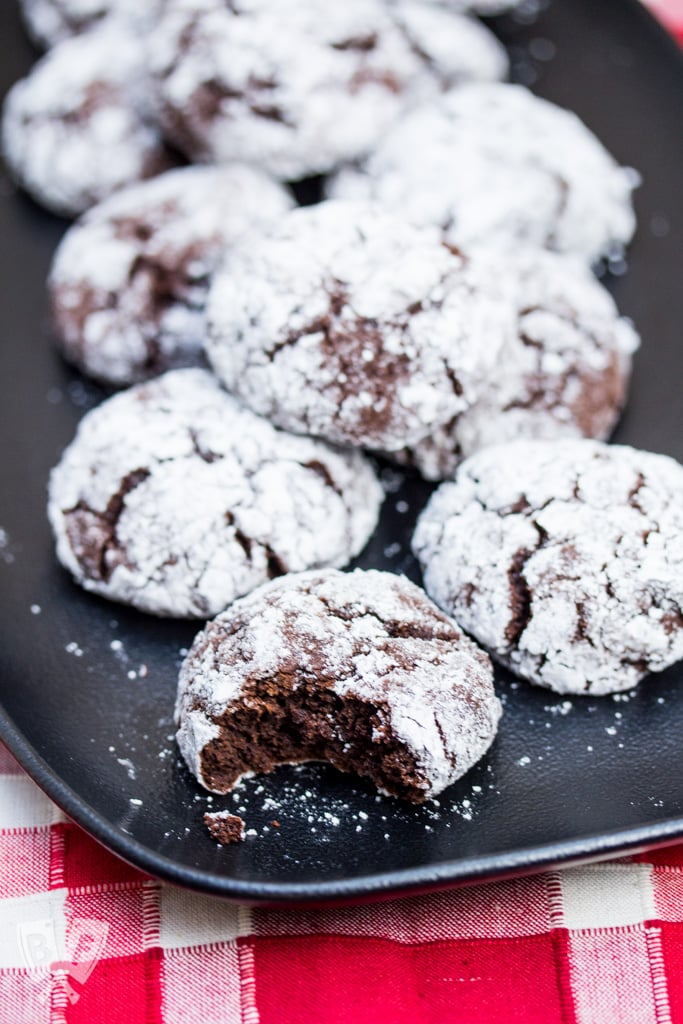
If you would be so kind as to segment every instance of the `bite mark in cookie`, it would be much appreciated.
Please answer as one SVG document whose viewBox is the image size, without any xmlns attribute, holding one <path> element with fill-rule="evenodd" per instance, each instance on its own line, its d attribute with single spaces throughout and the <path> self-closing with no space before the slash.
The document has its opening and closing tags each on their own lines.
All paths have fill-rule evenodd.
<svg viewBox="0 0 683 1024">
<path fill-rule="evenodd" d="M 178 742 L 188 765 L 201 783 L 214 792 L 226 793 L 245 775 L 269 771 L 279 764 L 317 760 L 328 761 L 339 769 L 368 777 L 383 791 L 418 803 L 435 796 L 467 771 L 486 752 L 494 737 L 501 710 L 493 688 L 490 660 L 409 581 L 387 573 L 357 570 L 349 574 L 327 570 L 287 576 L 263 587 L 236 603 L 199 633 L 181 669 L 177 702 Z"/>
</svg>

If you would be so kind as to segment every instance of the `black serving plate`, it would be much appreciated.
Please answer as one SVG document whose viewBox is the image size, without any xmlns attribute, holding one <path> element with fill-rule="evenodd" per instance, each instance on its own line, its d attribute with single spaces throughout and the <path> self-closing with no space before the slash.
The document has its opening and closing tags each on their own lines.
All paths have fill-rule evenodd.
<svg viewBox="0 0 683 1024">
<path fill-rule="evenodd" d="M 180 650 L 191 642 L 195 625 L 156 620 L 85 595 L 56 564 L 45 514 L 46 478 L 82 413 L 102 395 L 63 365 L 51 348 L 44 285 L 50 257 L 64 225 L 35 207 L 3 178 L 0 182 L 0 427 L 3 444 L 0 453 L 0 734 L 35 780 L 69 815 L 121 857 L 163 879 L 203 891 L 252 902 L 323 902 L 361 899 L 501 876 L 683 839 L 683 664 L 645 682 L 632 694 L 618 698 L 564 700 L 499 674 L 497 687 L 506 707 L 500 733 L 488 757 L 442 797 L 439 805 L 415 808 L 375 795 L 369 786 L 319 765 L 282 769 L 269 778 L 251 780 L 233 797 L 211 799 L 199 789 L 176 755 L 171 718 Z M 533 22 L 502 18 L 496 26 L 512 51 L 515 76 L 542 94 L 578 112 L 623 162 L 639 168 L 644 180 L 636 198 L 641 229 L 628 257 L 628 272 L 617 262 L 609 282 L 623 311 L 634 318 L 644 338 L 636 363 L 632 397 L 617 440 L 683 458 L 682 229 L 683 130 L 683 65 L 674 44 L 637 3 L 626 0 L 553 0 Z M 419 575 L 408 550 L 411 527 L 429 489 L 417 480 L 385 471 L 388 491 L 382 525 L 358 564 Z M 32 57 L 12 2 L 0 4 L 1 90 L 26 70 Z M 201 825 L 206 808 L 240 808 L 252 833 L 243 844 L 219 849 Z"/>
</svg>

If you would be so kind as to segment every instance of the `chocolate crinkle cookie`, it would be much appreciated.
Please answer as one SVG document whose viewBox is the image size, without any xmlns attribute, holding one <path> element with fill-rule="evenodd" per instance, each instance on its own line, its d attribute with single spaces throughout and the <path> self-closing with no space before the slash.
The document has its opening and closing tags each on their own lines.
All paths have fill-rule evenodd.
<svg viewBox="0 0 683 1024">
<path fill-rule="evenodd" d="M 412 546 L 423 567 L 426 592 L 499 660 L 525 679 L 561 693 L 600 695 L 631 689 L 647 672 L 661 671 L 683 657 L 683 467 L 666 456 L 585 440 L 557 442 L 523 441 L 487 448 L 462 464 L 453 483 L 443 484 L 434 494 L 418 522 Z"/>
<path fill-rule="evenodd" d="M 631 200 L 635 174 L 619 165 L 576 115 L 536 96 L 520 86 L 497 83 L 470 83 L 407 116 L 386 135 L 363 167 L 344 169 L 327 187 L 331 198 L 372 198 L 398 210 L 409 220 L 437 225 L 451 243 L 467 247 L 473 243 L 515 239 L 553 250 L 571 252 L 590 263 L 630 242 L 636 225 Z"/>
<path fill-rule="evenodd" d="M 272 770 L 278 764 L 326 760 L 339 769 L 370 778 L 380 790 L 418 803 L 438 795 L 483 756 L 494 738 L 502 709 L 492 686 L 492 669 L 488 657 L 410 581 L 386 572 L 356 570 L 349 574 L 327 569 L 291 575 L 267 584 L 235 603 L 197 636 L 180 670 L 176 715 L 179 747 L 191 771 L 206 788 L 218 793 L 228 792 L 243 776 Z"/>
<path fill-rule="evenodd" d="M 143 46 L 132 32 L 125 31 L 118 21 L 108 21 L 100 27 L 62 43 L 49 52 L 8 93 L 3 111 L 2 140 L 4 157 L 13 176 L 38 202 L 55 212 L 67 216 L 77 215 L 123 186 L 167 169 L 173 162 L 160 137 L 150 112 Z"/>
<path fill-rule="evenodd" d="M 316 440 L 284 434 L 236 403 L 206 370 L 177 370 L 111 398 L 82 419 L 76 437 L 52 473 L 49 490 L 49 516 L 56 539 L 59 560 L 85 589 L 161 616 L 209 617 L 266 580 L 287 572 L 325 565 L 341 566 L 361 550 L 375 526 L 383 493 L 370 465 L 359 453 L 344 453 Z"/>
<path fill-rule="evenodd" d="M 471 256 L 485 276 L 490 277 L 515 307 L 516 325 L 473 405 L 413 448 L 397 455 L 400 461 L 417 466 L 425 478 L 434 480 L 450 478 L 461 460 L 488 445 L 525 438 L 546 439 L 569 437 L 607 438 L 613 428 L 626 400 L 632 357 L 640 342 L 631 322 L 619 316 L 613 299 L 581 259 L 518 245 L 511 250 L 488 246 L 475 248 Z"/>
<path fill-rule="evenodd" d="M 436 230 L 414 226 L 370 204 L 329 202 L 287 213 L 278 226 L 244 242 L 215 277 L 208 304 L 209 333 L 206 344 L 208 357 L 219 377 L 253 409 L 287 430 L 320 436 L 334 443 L 396 451 L 416 443 L 472 405 L 514 324 L 513 308 L 499 297 L 461 254 L 442 242 Z"/>
<path fill-rule="evenodd" d="M 211 277 L 231 246 L 253 229 L 275 221 L 294 204 L 288 192 L 257 169 L 236 165 L 217 168 L 195 167 L 172 170 L 149 181 L 129 186 L 90 210 L 67 231 L 55 255 L 49 280 L 53 318 L 59 344 L 66 357 L 90 376 L 117 386 L 138 382 L 172 368 L 200 364 L 206 328 L 205 305 Z"/>
<path fill-rule="evenodd" d="M 499 79 L 507 72 L 507 56 L 493 35 L 474 20 L 411 0 L 389 5 L 383 0 L 346 0 L 342 5 L 319 0 L 169 0 L 151 40 L 151 67 L 156 83 L 161 120 L 168 138 L 193 161 L 216 162 L 235 160 L 254 163 L 277 176 L 292 179 L 323 172 L 366 154 L 393 121 L 419 100 L 467 79 Z"/>
<path fill-rule="evenodd" d="M 20 8 L 27 28 L 33 40 L 40 46 L 47 48 L 53 46 L 67 38 L 85 32 L 110 17 L 119 19 L 133 31 L 146 31 L 152 28 L 161 10 L 164 0 L 20 0 Z"/>
</svg>

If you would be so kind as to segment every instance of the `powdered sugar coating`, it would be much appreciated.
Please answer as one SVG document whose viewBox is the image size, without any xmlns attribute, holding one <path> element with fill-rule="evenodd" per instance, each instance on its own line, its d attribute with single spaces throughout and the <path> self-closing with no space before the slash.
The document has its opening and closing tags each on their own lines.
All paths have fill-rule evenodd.
<svg viewBox="0 0 683 1024">
<path fill-rule="evenodd" d="M 371 204 L 327 203 L 291 211 L 277 227 L 244 244 L 216 277 L 209 297 L 207 355 L 219 377 L 254 410 L 289 430 L 321 436 L 332 442 L 394 451 L 416 443 L 471 405 L 514 323 L 512 308 L 495 297 L 462 256 L 441 243 L 437 230 L 415 227 Z"/>
<path fill-rule="evenodd" d="M 554 250 L 573 253 L 591 263 L 614 246 L 629 243 L 636 225 L 631 203 L 632 175 L 620 166 L 576 115 L 537 97 L 520 86 L 495 83 L 471 83 L 406 117 L 388 133 L 362 169 L 346 169 L 330 184 L 328 195 L 339 198 L 373 198 L 400 210 L 409 220 L 440 226 L 449 242 L 467 247 L 476 242 L 515 239 Z"/>
<path fill-rule="evenodd" d="M 104 19 L 112 16 L 119 19 L 133 31 L 142 32 L 151 29 L 159 15 L 164 0 L 96 0 L 20 0 L 20 7 L 28 30 L 35 42 L 44 47 L 51 47 L 68 38 L 86 31 L 97 25 Z"/>
<path fill-rule="evenodd" d="M 368 463 L 358 454 L 343 453 L 313 439 L 287 436 L 245 409 L 223 391 L 207 370 L 176 370 L 114 397 L 83 417 L 76 436 L 50 477 L 49 513 L 61 562 L 87 590 L 159 615 L 207 617 L 223 609 L 230 601 L 275 575 L 319 565 L 342 565 L 362 548 L 376 524 L 382 491 Z"/>
<path fill-rule="evenodd" d="M 126 188 L 90 210 L 65 235 L 55 255 L 49 280 L 53 317 L 63 354 L 89 375 L 118 386 L 136 382 L 172 368 L 200 364 L 206 328 L 205 303 L 211 279 L 227 250 L 248 232 L 276 220 L 294 205 L 290 193 L 257 169 L 239 165 L 218 168 L 194 167 L 175 170 Z"/>
<path fill-rule="evenodd" d="M 291 575 L 269 583 L 237 602 L 199 633 L 180 671 L 176 713 L 179 747 L 191 770 L 206 787 L 225 792 L 208 766 L 214 760 L 208 749 L 228 726 L 231 710 L 255 706 L 268 695 L 310 687 L 312 706 L 315 693 L 327 691 L 364 706 L 363 718 L 376 744 L 389 737 L 412 767 L 421 798 L 435 796 L 462 775 L 486 752 L 494 737 L 502 709 L 493 689 L 490 660 L 408 580 L 388 573 L 358 570 L 348 574 L 327 570 Z M 355 745 L 363 736 L 360 728 L 358 736 L 341 734 L 349 749 L 347 769 L 353 766 Z M 307 760 L 305 745 L 300 760 Z"/>
<path fill-rule="evenodd" d="M 144 51 L 141 42 L 114 22 L 107 22 L 97 29 L 59 44 L 34 66 L 28 76 L 15 84 L 7 95 L 3 112 L 2 141 L 6 162 L 18 182 L 39 202 L 55 212 L 69 216 L 76 215 L 128 183 L 153 175 L 169 166 L 170 160 L 151 117 L 148 105 Z"/>
<path fill-rule="evenodd" d="M 438 488 L 419 520 L 412 545 L 424 569 L 425 586 L 431 597 L 499 660 L 524 678 L 562 693 L 608 694 L 632 688 L 646 673 L 664 670 L 683 656 L 683 468 L 669 457 L 587 440 L 553 442 L 520 442 L 487 448 L 463 463 L 454 482 Z"/>
<path fill-rule="evenodd" d="M 449 479 L 462 459 L 486 446 L 518 439 L 550 439 L 568 437 L 607 438 L 625 402 L 633 355 L 640 342 L 631 322 L 619 316 L 613 298 L 580 259 L 519 245 L 509 251 L 491 246 L 479 247 L 470 254 L 484 275 L 490 277 L 501 292 L 505 290 L 517 313 L 517 328 L 503 349 L 476 402 L 446 426 L 435 431 L 413 449 L 402 454 L 402 460 L 416 465 L 428 480 Z"/>
<path fill-rule="evenodd" d="M 279 177 L 293 179 L 325 171 L 366 154 L 390 124 L 417 100 L 435 95 L 439 90 L 468 79 L 499 79 L 506 73 L 507 60 L 501 46 L 484 26 L 444 10 L 408 0 L 390 6 L 381 0 L 345 0 L 345 4 L 330 4 L 325 0 L 231 0 L 170 0 L 151 41 L 151 64 L 158 88 L 160 114 L 166 135 L 193 160 L 213 162 L 239 160 L 253 163 Z"/>
</svg>

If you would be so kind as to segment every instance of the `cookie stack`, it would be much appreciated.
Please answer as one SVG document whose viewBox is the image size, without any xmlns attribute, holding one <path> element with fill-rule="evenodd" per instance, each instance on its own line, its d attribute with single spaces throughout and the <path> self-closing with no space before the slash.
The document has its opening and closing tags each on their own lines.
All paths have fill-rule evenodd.
<svg viewBox="0 0 683 1024">
<path fill-rule="evenodd" d="M 219 617 L 199 635 L 181 671 L 178 701 L 179 741 L 187 763 L 204 785 L 223 793 L 244 774 L 294 760 L 321 759 L 368 776 L 383 790 L 416 801 L 437 795 L 490 747 L 500 715 L 488 657 L 462 630 L 518 675 L 561 693 L 616 693 L 683 657 L 683 594 L 676 569 L 683 561 L 683 471 L 670 458 L 604 445 L 624 406 L 638 336 L 591 270 L 596 261 L 624 248 L 634 234 L 633 173 L 619 166 L 578 117 L 504 81 L 508 59 L 492 32 L 466 12 L 489 14 L 515 5 L 513 1 L 348 0 L 339 10 L 320 0 L 160 0 L 141 9 L 127 0 L 24 0 L 25 18 L 34 38 L 51 49 L 7 97 L 3 123 L 4 154 L 17 180 L 46 207 L 78 218 L 54 257 L 49 286 L 58 345 L 80 371 L 122 391 L 88 414 L 51 479 L 49 512 L 61 561 L 86 589 L 161 616 Z M 378 521 L 382 496 L 373 461 L 377 456 L 414 469 L 439 486 L 420 519 L 413 543 L 431 600 L 406 580 L 377 572 L 338 572 L 363 549 Z M 323 174 L 321 202 L 297 208 L 290 184 Z"/>
</svg>

